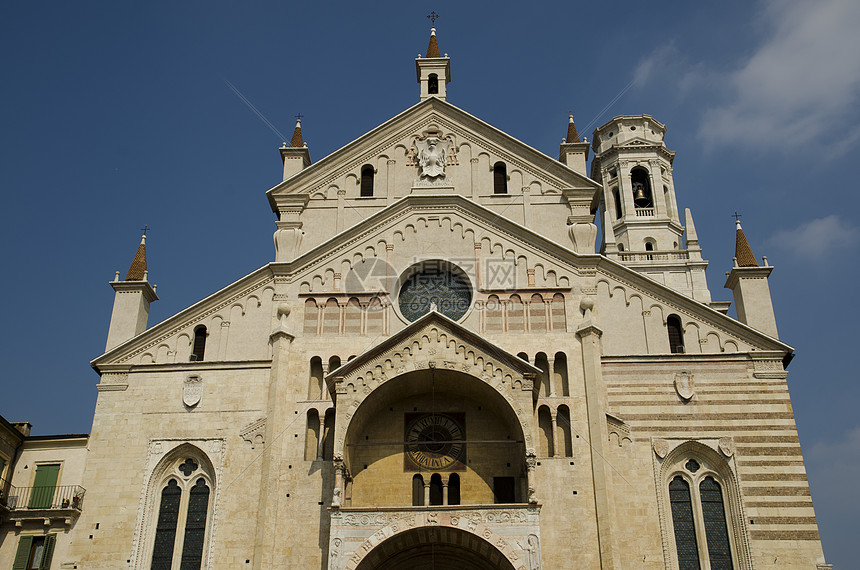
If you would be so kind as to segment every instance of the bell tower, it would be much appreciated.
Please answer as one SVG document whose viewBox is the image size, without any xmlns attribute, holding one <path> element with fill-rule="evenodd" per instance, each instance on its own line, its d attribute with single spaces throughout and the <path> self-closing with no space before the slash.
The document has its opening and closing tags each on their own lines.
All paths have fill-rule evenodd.
<svg viewBox="0 0 860 570">
<path fill-rule="evenodd" d="M 420 54 L 416 59 L 417 80 L 420 85 L 420 100 L 423 101 L 430 97 L 436 97 L 442 100 L 446 100 L 446 85 L 451 80 L 450 71 L 450 59 L 447 54 L 443 57 L 440 52 L 437 41 L 435 27 L 432 27 L 426 56 L 422 58 Z"/>
<path fill-rule="evenodd" d="M 663 140 L 667 127 L 648 115 L 617 116 L 594 131 L 592 146 L 595 154 L 591 167 L 591 178 L 603 185 L 600 207 L 603 234 L 602 253 L 699 301 L 710 303 L 711 299 L 705 276 L 706 262 L 702 257 L 690 210 L 685 210 L 686 229 L 682 224 L 675 194 L 672 169 L 675 153 L 666 148 Z"/>
</svg>

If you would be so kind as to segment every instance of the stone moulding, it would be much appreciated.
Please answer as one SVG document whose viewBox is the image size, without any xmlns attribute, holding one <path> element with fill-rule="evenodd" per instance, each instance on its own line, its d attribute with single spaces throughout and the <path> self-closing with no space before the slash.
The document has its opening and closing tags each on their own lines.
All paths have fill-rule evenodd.
<svg viewBox="0 0 860 570">
<path fill-rule="evenodd" d="M 518 570 L 536 570 L 541 568 L 539 553 L 540 530 L 539 505 L 477 505 L 470 507 L 466 506 L 426 507 L 393 507 L 389 509 L 369 508 L 344 508 L 331 513 L 331 541 L 329 551 L 329 570 L 354 570 L 381 543 L 401 533 L 412 530 L 445 527 L 456 528 L 476 536 L 492 545 Z"/>
</svg>

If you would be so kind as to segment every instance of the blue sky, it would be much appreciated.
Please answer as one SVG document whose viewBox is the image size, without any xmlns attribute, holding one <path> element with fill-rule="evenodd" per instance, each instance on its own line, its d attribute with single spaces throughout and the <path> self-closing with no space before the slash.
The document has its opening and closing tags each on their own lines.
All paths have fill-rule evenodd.
<svg viewBox="0 0 860 570">
<path fill-rule="evenodd" d="M 31 421 L 37 434 L 90 431 L 98 378 L 87 363 L 103 350 L 114 294 L 106 282 L 127 270 L 144 224 L 151 226 L 148 243 L 150 277 L 162 300 L 152 306 L 152 325 L 273 259 L 273 220 L 264 192 L 280 180 L 279 137 L 228 86 L 232 84 L 287 138 L 298 112 L 304 113 L 303 129 L 313 160 L 322 157 L 418 101 L 413 58 L 427 47 L 430 8 L 442 14 L 437 24 L 440 49 L 453 57 L 449 101 L 554 157 L 572 108 L 581 134 L 587 134 L 614 115 L 648 113 L 669 127 L 665 143 L 677 153 L 674 172 L 679 204 L 692 208 L 715 300 L 730 300 L 730 292 L 722 288 L 735 246 L 732 212 L 738 210 L 754 252 L 775 266 L 770 282 L 781 339 L 798 349 L 789 371 L 789 384 L 827 559 L 846 568 L 856 556 L 856 512 L 860 511 L 860 423 L 855 412 L 860 396 L 850 324 L 860 319 L 856 302 L 860 196 L 856 156 L 860 148 L 860 3 L 850 0 L 778 2 L 548 3 L 439 1 L 426 7 L 400 2 L 352 3 L 269 2 L 5 3 L 0 10 L 2 125 L 0 132 L 0 187 L 6 201 L 0 228 L 6 325 L 2 330 L 3 387 L 0 414 L 12 421 Z"/>
</svg>

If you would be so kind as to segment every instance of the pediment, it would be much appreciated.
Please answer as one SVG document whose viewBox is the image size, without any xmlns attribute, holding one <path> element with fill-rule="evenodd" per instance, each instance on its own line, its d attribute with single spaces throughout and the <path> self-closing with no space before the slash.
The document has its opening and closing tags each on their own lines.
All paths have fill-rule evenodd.
<svg viewBox="0 0 860 570">
<path fill-rule="evenodd" d="M 507 162 L 510 170 L 522 171 L 524 179 L 534 179 L 548 189 L 559 191 L 570 188 L 597 190 L 600 186 L 588 177 L 573 170 L 556 160 L 451 104 L 436 98 L 430 98 L 415 105 L 318 161 L 269 190 L 267 194 L 274 210 L 276 210 L 275 197 L 286 194 L 301 194 L 314 195 L 325 193 L 347 175 L 356 172 L 366 163 L 377 167 L 392 159 L 400 165 L 411 165 L 415 138 L 430 130 L 435 130 L 451 140 L 453 156 L 448 158 L 451 168 L 469 169 L 471 161 L 485 155 Z"/>
<path fill-rule="evenodd" d="M 360 386 L 371 388 L 399 375 L 418 370 L 439 369 L 460 371 L 478 378 L 492 385 L 500 391 L 519 390 L 533 390 L 536 396 L 538 387 L 534 381 L 540 377 L 540 370 L 526 361 L 508 352 L 436 311 L 430 311 L 397 333 L 370 348 L 327 375 L 326 380 L 331 392 L 357 390 Z"/>
<path fill-rule="evenodd" d="M 396 278 L 412 264 L 422 260 L 439 259 L 461 265 L 478 289 L 487 292 L 497 289 L 516 290 L 533 288 L 554 289 L 570 289 L 578 275 L 578 265 L 596 265 L 598 255 L 577 255 L 569 249 L 534 232 L 513 221 L 462 196 L 410 195 L 308 251 L 289 264 L 291 279 L 298 283 L 300 295 L 309 294 L 348 293 L 349 275 L 361 264 L 375 260 L 382 260 L 391 267 Z M 477 264 L 485 271 L 482 277 L 477 276 Z M 500 281 L 502 274 L 510 276 L 512 280 Z M 392 288 L 379 290 L 393 294 Z"/>
</svg>

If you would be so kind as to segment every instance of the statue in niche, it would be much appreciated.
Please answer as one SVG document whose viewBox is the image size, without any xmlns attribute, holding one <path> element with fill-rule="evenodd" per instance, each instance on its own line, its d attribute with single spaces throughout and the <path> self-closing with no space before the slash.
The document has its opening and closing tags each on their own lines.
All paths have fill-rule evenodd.
<svg viewBox="0 0 860 570">
<path fill-rule="evenodd" d="M 416 145 L 418 148 L 418 164 L 421 171 L 420 178 L 426 178 L 430 179 L 445 176 L 445 169 L 450 142 L 451 141 L 442 139 L 436 136 L 429 136 L 425 139 L 416 141 Z"/>
</svg>

